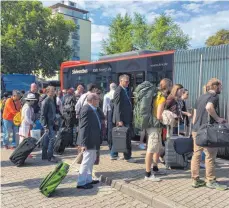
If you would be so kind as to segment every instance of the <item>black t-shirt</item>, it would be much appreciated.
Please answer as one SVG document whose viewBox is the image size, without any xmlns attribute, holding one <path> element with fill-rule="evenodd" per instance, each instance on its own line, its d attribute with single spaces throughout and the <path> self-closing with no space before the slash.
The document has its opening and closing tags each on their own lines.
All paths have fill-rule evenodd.
<svg viewBox="0 0 229 208">
<path fill-rule="evenodd" d="M 193 127 L 193 131 L 197 132 L 201 125 L 206 124 L 208 121 L 208 113 L 206 110 L 206 106 L 209 102 L 213 104 L 217 114 L 219 115 L 219 107 L 218 109 L 219 103 L 219 96 L 216 94 L 211 93 L 207 93 L 202 95 L 197 99 L 195 106 L 196 112 L 196 119 Z M 210 123 L 214 123 L 215 121 L 211 116 L 210 119 Z"/>
</svg>

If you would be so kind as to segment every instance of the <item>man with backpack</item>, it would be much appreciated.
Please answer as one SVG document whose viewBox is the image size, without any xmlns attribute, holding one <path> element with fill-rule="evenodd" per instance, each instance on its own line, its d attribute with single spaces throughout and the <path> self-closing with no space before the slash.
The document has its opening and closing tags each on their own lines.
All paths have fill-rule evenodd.
<svg viewBox="0 0 229 208">
<path fill-rule="evenodd" d="M 74 90 L 72 88 L 67 91 L 67 96 L 66 94 L 63 106 L 63 112 L 64 124 L 71 132 L 71 137 L 67 139 L 69 139 L 69 146 L 71 147 L 75 147 L 74 143 L 73 134 L 73 130 L 74 126 L 76 123 L 76 115 L 75 108 L 76 100 L 74 94 Z"/>
<path fill-rule="evenodd" d="M 155 175 L 161 173 L 158 168 L 159 155 L 162 145 L 161 134 L 162 130 L 162 126 L 160 122 L 162 119 L 162 115 L 167 96 L 172 86 L 172 81 L 166 78 L 161 81 L 159 85 L 159 89 L 148 81 L 144 82 L 136 88 L 135 93 L 135 100 L 134 119 L 135 127 L 136 127 L 142 130 L 145 130 L 148 135 L 148 143 L 146 155 L 145 160 L 146 165 L 145 180 L 148 180 L 156 182 L 160 181 L 160 178 L 156 178 Z M 153 174 L 151 171 L 152 159 L 153 157 Z"/>
</svg>

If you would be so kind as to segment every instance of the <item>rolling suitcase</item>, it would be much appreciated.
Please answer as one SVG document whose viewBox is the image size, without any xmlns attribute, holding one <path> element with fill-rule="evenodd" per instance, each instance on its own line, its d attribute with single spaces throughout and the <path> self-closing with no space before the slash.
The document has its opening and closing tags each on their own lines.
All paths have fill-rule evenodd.
<svg viewBox="0 0 229 208">
<path fill-rule="evenodd" d="M 10 159 L 12 163 L 19 167 L 19 166 L 23 165 L 28 156 L 35 148 L 46 135 L 47 134 L 43 134 L 43 136 L 38 140 L 32 137 L 25 138 L 14 151 L 11 155 L 9 159 Z"/>
<path fill-rule="evenodd" d="M 69 141 L 70 141 L 72 136 L 73 136 L 71 131 L 72 130 L 66 127 L 64 127 L 62 128 L 58 131 L 56 139 L 54 145 L 54 151 L 59 154 L 63 154 L 63 153 L 65 149 L 67 145 L 68 147 Z"/>
<path fill-rule="evenodd" d="M 127 138 L 130 137 L 130 133 L 129 128 L 125 127 L 114 127 L 112 130 L 112 150 L 115 152 L 127 152 L 127 143 L 130 139 Z"/>
<path fill-rule="evenodd" d="M 64 162 L 62 162 L 56 166 L 56 168 L 47 175 L 43 180 L 40 185 L 39 189 L 41 193 L 47 197 L 51 196 L 52 192 L 53 194 L 54 192 L 58 186 L 66 176 L 68 174 L 70 167 L 77 161 L 77 157 L 71 165 L 70 165 Z"/>
<path fill-rule="evenodd" d="M 178 123 L 178 135 L 175 135 L 174 135 L 167 139 L 167 140 L 165 143 L 165 165 L 167 169 L 174 169 L 172 168 L 184 169 L 188 167 L 188 160 L 187 155 L 183 154 L 178 154 L 176 151 L 177 148 L 178 150 L 178 146 L 177 142 L 179 142 L 181 144 L 193 145 L 191 142 L 192 139 L 190 138 L 191 130 L 191 124 L 190 126 L 188 136 L 179 135 L 180 133 L 179 122 Z M 184 152 L 180 152 L 178 153 L 182 153 Z M 189 149 L 188 147 L 187 149 Z"/>
</svg>

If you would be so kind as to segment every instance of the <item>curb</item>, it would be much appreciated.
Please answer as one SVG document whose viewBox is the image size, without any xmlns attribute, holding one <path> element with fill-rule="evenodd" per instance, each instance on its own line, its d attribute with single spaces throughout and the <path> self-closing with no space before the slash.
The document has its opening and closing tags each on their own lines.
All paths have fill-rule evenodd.
<svg viewBox="0 0 229 208">
<path fill-rule="evenodd" d="M 149 192 L 141 189 L 141 190 L 134 187 L 135 186 L 128 185 L 125 181 L 121 180 L 113 180 L 108 177 L 102 175 L 98 175 L 97 172 L 94 172 L 95 176 L 100 179 L 101 182 L 112 187 L 119 191 L 132 197 L 154 208 L 188 208 L 186 207 L 168 199 L 159 195 L 152 196 L 152 192 Z"/>
</svg>

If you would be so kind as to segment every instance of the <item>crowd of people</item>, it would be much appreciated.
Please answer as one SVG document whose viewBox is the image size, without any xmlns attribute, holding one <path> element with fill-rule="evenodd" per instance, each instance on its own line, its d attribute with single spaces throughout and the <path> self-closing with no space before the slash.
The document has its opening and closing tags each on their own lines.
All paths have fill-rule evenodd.
<svg viewBox="0 0 229 208">
<path fill-rule="evenodd" d="M 73 147 L 78 146 L 79 150 L 83 152 L 83 159 L 81 163 L 78 180 L 77 188 L 88 189 L 92 188 L 98 181 L 92 179 L 92 174 L 93 166 L 100 150 L 100 146 L 104 140 L 108 141 L 110 152 L 110 159 L 114 161 L 120 159 L 118 153 L 113 149 L 112 138 L 112 128 L 116 126 L 130 128 L 134 129 L 133 113 L 134 103 L 132 99 L 132 93 L 129 88 L 129 76 L 124 74 L 119 77 L 119 86 L 115 83 L 110 83 L 110 91 L 103 96 L 100 89 L 94 84 L 89 84 L 86 91 L 84 85 L 78 85 L 76 89 L 73 88 L 56 91 L 54 87 L 50 86 L 38 94 L 37 84 L 32 84 L 30 90 L 23 95 L 15 89 L 9 99 L 5 94 L 2 103 L 2 120 L 4 136 L 3 145 L 6 149 L 16 147 L 16 134 L 19 133 L 20 137 L 20 142 L 25 138 L 30 137 L 30 131 L 35 127 L 35 121 L 39 120 L 43 128 L 47 135 L 42 142 L 42 160 L 47 160 L 51 162 L 58 162 L 58 158 L 54 156 L 54 148 L 55 136 L 61 126 L 66 126 L 70 128 L 73 136 L 73 129 L 76 129 L 77 137 L 65 138 L 69 140 L 69 146 Z M 200 126 L 208 122 L 208 116 L 209 114 L 212 122 L 223 123 L 227 121 L 219 116 L 218 110 L 219 100 L 219 95 L 222 89 L 222 85 L 220 80 L 213 78 L 206 83 L 206 93 L 198 98 L 194 110 L 189 113 L 185 102 L 188 98 L 189 91 L 180 84 L 173 84 L 171 80 L 165 78 L 160 81 L 156 94 L 153 98 L 151 113 L 159 124 L 163 119 L 163 113 L 166 109 L 176 115 L 177 125 L 173 127 L 171 134 L 179 134 L 178 128 L 191 125 L 190 119 L 191 117 L 193 127 L 192 132 L 194 143 L 194 150 L 191 163 L 192 186 L 197 188 L 205 185 L 209 188 L 223 190 L 227 188 L 216 181 L 215 170 L 215 160 L 217 152 L 217 148 L 204 148 L 200 147 L 195 144 L 196 134 Z M 159 158 L 164 156 L 161 153 L 168 131 L 165 135 L 163 126 L 154 125 L 145 129 L 141 129 L 139 148 L 146 149 L 145 166 L 146 164 L 145 179 L 155 182 L 161 181 L 158 175 L 166 174 L 158 167 Z M 137 161 L 132 157 L 131 137 L 127 137 L 127 151 L 123 154 L 123 158 L 126 162 L 133 163 Z M 201 180 L 199 174 L 201 158 L 201 153 L 205 151 L 206 181 Z M 21 111 L 21 123 L 19 128 L 13 122 L 14 116 Z M 9 142 L 10 131 L 13 131 L 13 136 L 11 144 Z M 144 138 L 146 138 L 146 144 L 144 144 Z"/>
</svg>

